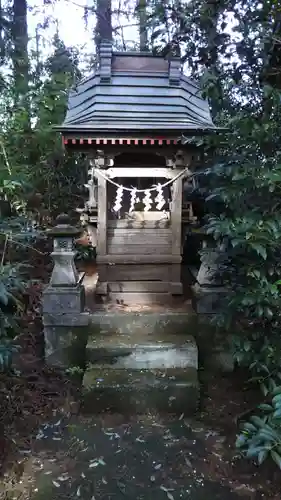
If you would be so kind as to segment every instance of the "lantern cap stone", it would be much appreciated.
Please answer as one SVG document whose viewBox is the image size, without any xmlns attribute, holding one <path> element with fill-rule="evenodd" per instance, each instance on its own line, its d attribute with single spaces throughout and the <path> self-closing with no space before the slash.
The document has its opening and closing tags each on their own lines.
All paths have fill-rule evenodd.
<svg viewBox="0 0 281 500">
<path fill-rule="evenodd" d="M 71 221 L 69 215 L 66 213 L 62 213 L 58 215 L 55 220 L 55 224 L 56 226 L 61 225 L 71 225 Z"/>
<path fill-rule="evenodd" d="M 55 220 L 55 226 L 49 230 L 48 231 L 48 235 L 54 237 L 66 237 L 73 238 L 81 234 L 81 229 L 71 225 L 71 221 L 69 215 L 64 213 L 62 213 L 57 216 Z"/>
</svg>

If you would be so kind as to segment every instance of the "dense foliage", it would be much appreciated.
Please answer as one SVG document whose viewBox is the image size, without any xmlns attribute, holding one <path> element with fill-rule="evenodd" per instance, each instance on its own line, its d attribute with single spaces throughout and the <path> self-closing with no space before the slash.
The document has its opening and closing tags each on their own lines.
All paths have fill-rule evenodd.
<svg viewBox="0 0 281 500">
<path fill-rule="evenodd" d="M 2 43 L 0 102 L 1 123 L 0 142 L 0 239 L 1 251 L 0 274 L 0 371 L 11 367 L 11 355 L 14 347 L 11 341 L 19 331 L 25 291 L 30 284 L 31 271 L 28 267 L 26 251 L 34 246 L 42 236 L 42 231 L 57 213 L 65 210 L 65 202 L 75 208 L 79 202 L 79 194 L 72 187 L 83 184 L 81 169 L 76 158 L 65 158 L 59 135 L 51 128 L 55 124 L 59 124 L 63 120 L 67 99 L 67 91 L 76 78 L 80 76 L 78 69 L 77 52 L 74 48 L 67 49 L 57 34 L 52 40 L 52 53 L 44 60 L 39 52 L 28 51 L 28 31 L 27 18 L 28 6 L 24 0 L 17 0 L 11 5 L 8 1 L 0 10 L 0 31 Z"/>
<path fill-rule="evenodd" d="M 229 128 L 227 133 L 207 139 L 205 157 L 208 168 L 201 174 L 212 180 L 212 200 L 220 200 L 224 209 L 213 214 L 209 204 L 210 216 L 206 229 L 220 245 L 222 241 L 226 249 L 221 270 L 232 294 L 226 297 L 227 304 L 217 318 L 218 325 L 231 332 L 236 362 L 250 369 L 253 383 L 260 382 L 264 399 L 249 423 L 245 422 L 236 444 L 260 463 L 269 455 L 280 467 L 281 463 L 281 395 L 280 294 L 281 272 L 280 256 L 281 228 L 280 218 L 281 164 L 280 138 L 281 130 L 280 88 L 281 84 L 281 35 L 277 0 L 262 2 L 255 0 L 214 0 L 169 1 L 149 0 L 145 17 L 137 9 L 136 16 L 146 20 L 149 43 L 154 52 L 181 54 L 189 73 L 202 82 L 205 94 L 209 98 L 216 124 Z M 52 129 L 52 125 L 60 123 L 64 115 L 68 89 L 87 65 L 75 47 L 67 48 L 57 33 L 52 42 L 52 54 L 44 59 L 40 46 L 51 20 L 37 26 L 37 49 L 32 51 L 28 45 L 28 5 L 26 0 L 7 1 L 0 9 L 0 110 L 2 121 L 0 140 L 0 187 L 2 255 L 0 273 L 0 339 L 7 339 L 9 327 L 7 307 L 12 302 L 18 310 L 20 306 L 18 299 L 22 285 L 21 271 L 11 261 L 7 250 L 15 240 L 26 245 L 29 228 L 41 227 L 67 206 L 73 208 L 80 204 L 82 193 L 73 186 L 83 186 L 83 158 L 66 157 L 62 149 L 59 136 Z M 115 33 L 115 43 L 127 49 L 121 26 Z M 0 348 L 0 368 L 10 365 L 9 357 Z M 95 10 L 94 6 L 85 10 L 87 20 Z M 212 153 L 214 145 L 217 149 L 216 165 Z M 61 1 L 44 0 L 46 5 Z"/>
<path fill-rule="evenodd" d="M 280 61 L 281 49 L 280 28 L 276 3 L 251 1 L 237 2 L 226 0 L 212 2 L 199 0 L 188 4 L 178 3 L 174 6 L 156 6 L 162 15 L 163 27 L 170 20 L 170 39 L 167 45 L 164 30 L 157 36 L 160 46 L 164 44 L 166 52 L 180 46 L 182 55 L 194 75 L 201 78 L 206 94 L 209 98 L 217 125 L 229 127 L 228 133 L 209 142 L 215 142 L 217 149 L 217 163 L 205 170 L 204 174 L 211 179 L 213 188 L 209 201 L 220 200 L 224 207 L 219 214 L 210 212 L 206 230 L 219 245 L 223 244 L 225 249 L 220 268 L 225 283 L 231 292 L 226 296 L 219 315 L 215 319 L 218 326 L 231 333 L 235 359 L 238 364 L 249 369 L 252 383 L 260 383 L 264 400 L 251 417 L 249 422 L 244 422 L 236 444 L 248 457 L 256 459 L 261 464 L 268 455 L 281 467 L 281 420 L 280 403 L 281 386 L 280 297 L 281 271 L 280 264 L 281 230 L 280 216 L 281 162 L 280 140 L 281 130 L 280 77 L 281 72 Z"/>
</svg>

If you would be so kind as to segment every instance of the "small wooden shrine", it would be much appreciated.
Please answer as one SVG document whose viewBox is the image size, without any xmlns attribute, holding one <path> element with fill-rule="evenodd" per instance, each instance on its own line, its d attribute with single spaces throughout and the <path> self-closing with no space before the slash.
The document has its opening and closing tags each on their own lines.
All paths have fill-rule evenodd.
<svg viewBox="0 0 281 500">
<path fill-rule="evenodd" d="M 125 303 L 137 303 L 140 298 L 153 302 L 163 303 L 168 296 L 182 294 L 181 271 L 183 236 L 183 226 L 193 219 L 192 206 L 183 207 L 183 182 L 194 182 L 192 175 L 192 165 L 198 154 L 195 148 L 182 143 L 181 137 L 207 133 L 215 130 L 207 101 L 202 98 L 199 87 L 182 73 L 179 59 L 166 60 L 147 53 L 113 53 L 111 43 L 103 42 L 100 47 L 100 67 L 90 76 L 84 79 L 70 94 L 67 114 L 63 125 L 59 127 L 66 148 L 86 153 L 89 165 L 89 198 L 83 214 L 83 220 L 87 222 L 92 241 L 96 245 L 98 276 L 97 293 Z"/>
</svg>

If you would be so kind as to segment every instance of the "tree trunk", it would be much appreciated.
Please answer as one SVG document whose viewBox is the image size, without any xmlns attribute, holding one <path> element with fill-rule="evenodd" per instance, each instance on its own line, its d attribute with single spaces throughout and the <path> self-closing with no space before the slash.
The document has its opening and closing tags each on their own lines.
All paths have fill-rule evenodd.
<svg viewBox="0 0 281 500">
<path fill-rule="evenodd" d="M 4 61 L 5 51 L 4 37 L 3 28 L 3 11 L 2 0 L 0 0 L 0 64 L 2 65 Z"/>
<path fill-rule="evenodd" d="M 13 21 L 12 30 L 13 48 L 14 48 L 12 56 L 13 64 L 15 88 L 15 105 L 22 105 L 26 106 L 26 102 L 28 90 L 29 74 L 28 42 L 27 12 L 27 0 L 14 0 L 13 5 Z"/>
<path fill-rule="evenodd" d="M 146 4 L 146 0 L 139 0 L 138 9 L 139 24 L 140 42 L 140 50 L 142 51 L 146 51 L 148 50 L 148 46 L 147 25 L 147 21 Z"/>
<path fill-rule="evenodd" d="M 102 41 L 112 41 L 112 15 L 111 0 L 97 0 L 97 9 L 96 14 L 97 20 L 95 34 L 95 40 L 97 56 L 99 53 L 99 46 Z"/>
<path fill-rule="evenodd" d="M 204 0 L 202 12 L 203 15 L 200 21 L 202 31 L 205 35 L 207 43 L 207 58 L 203 62 L 210 73 L 212 73 L 216 80 L 216 84 L 215 89 L 209 97 L 213 117 L 215 118 L 223 106 L 223 93 L 220 80 L 219 61 L 218 47 L 217 43 L 218 27 L 218 23 L 221 6 L 219 0 Z"/>
</svg>

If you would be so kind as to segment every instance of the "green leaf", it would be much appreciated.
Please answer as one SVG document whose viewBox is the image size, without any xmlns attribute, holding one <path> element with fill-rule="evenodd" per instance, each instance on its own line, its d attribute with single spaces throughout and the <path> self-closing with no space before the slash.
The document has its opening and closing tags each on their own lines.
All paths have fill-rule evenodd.
<svg viewBox="0 0 281 500">
<path fill-rule="evenodd" d="M 281 457 L 278 453 L 273 450 L 271 450 L 270 453 L 272 458 L 279 468 L 280 470 L 281 468 Z"/>
<path fill-rule="evenodd" d="M 250 422 L 247 422 L 243 424 L 243 428 L 248 431 L 252 432 L 256 432 L 257 431 L 257 427 Z"/>
<path fill-rule="evenodd" d="M 250 371 L 251 370 L 257 365 L 257 361 L 255 361 L 252 363 L 251 364 L 249 367 Z"/>
<path fill-rule="evenodd" d="M 274 418 L 279 418 L 277 419 L 281 418 L 281 408 L 277 408 L 279 409 L 275 410 L 272 416 Z"/>
<path fill-rule="evenodd" d="M 6 352 L 4 354 L 4 369 L 6 370 L 10 367 L 11 361 L 11 352 L 10 350 L 6 350 Z"/>
<path fill-rule="evenodd" d="M 258 317 L 261 318 L 263 315 L 264 311 L 263 307 L 259 305 L 258 307 L 257 305 L 256 312 Z"/>
<path fill-rule="evenodd" d="M 1 302 L 6 306 L 8 304 L 9 296 L 7 289 L 3 283 L 1 281 L 0 284 L 0 302 Z"/>
<path fill-rule="evenodd" d="M 261 389 L 264 396 L 267 396 L 269 392 L 269 391 L 265 384 L 263 382 L 261 385 Z"/>
<path fill-rule="evenodd" d="M 280 385 L 276 387 L 275 388 L 272 392 L 272 395 L 275 396 L 280 394 L 281 396 L 281 385 Z"/>
<path fill-rule="evenodd" d="M 273 411 L 273 407 L 271 405 L 267 404 L 262 404 L 258 405 L 258 408 L 264 411 Z"/>
<path fill-rule="evenodd" d="M 247 458 L 251 458 L 258 457 L 258 456 L 261 451 L 264 451 L 264 446 L 250 446 L 246 452 L 246 454 Z"/>
<path fill-rule="evenodd" d="M 251 246 L 257 253 L 259 255 L 265 260 L 267 259 L 267 252 L 265 247 L 260 244 L 253 242 L 251 242 Z"/>
<path fill-rule="evenodd" d="M 274 442 L 278 442 L 279 440 L 279 435 L 277 431 L 270 426 L 266 424 L 264 427 L 259 430 L 258 436 L 263 439 L 267 441 Z"/>
<path fill-rule="evenodd" d="M 262 369 L 265 373 L 269 374 L 270 373 L 269 369 L 267 365 L 263 363 L 263 364 L 260 365 L 260 369 Z"/>
<path fill-rule="evenodd" d="M 248 437 L 244 434 L 242 433 L 238 435 L 236 439 L 235 446 L 236 448 L 240 448 L 244 446 L 247 442 L 248 441 Z"/>
<path fill-rule="evenodd" d="M 277 386 L 277 385 L 273 379 L 274 378 L 269 378 L 268 381 L 269 387 L 271 394 L 274 391 Z"/>
<path fill-rule="evenodd" d="M 241 242 L 241 241 L 237 239 L 233 239 L 232 238 L 231 243 L 233 247 L 234 248 L 235 248 L 242 243 Z"/>
<path fill-rule="evenodd" d="M 264 420 L 259 417 L 255 415 L 254 415 L 250 417 L 251 422 L 257 427 L 259 428 L 264 426 Z"/>
<path fill-rule="evenodd" d="M 245 341 L 243 345 L 244 349 L 245 353 L 246 352 L 250 351 L 251 347 L 251 342 L 247 341 Z"/>
<path fill-rule="evenodd" d="M 278 394 L 272 398 L 272 401 L 274 405 L 278 404 L 279 402 L 281 405 L 281 394 Z"/>
<path fill-rule="evenodd" d="M 264 311 L 264 313 L 267 319 L 272 319 L 273 317 L 273 311 L 268 307 L 266 307 Z"/>
<path fill-rule="evenodd" d="M 264 462 L 268 455 L 269 450 L 265 449 L 262 449 L 264 450 L 259 451 L 258 456 L 258 464 L 260 465 Z"/>
</svg>

